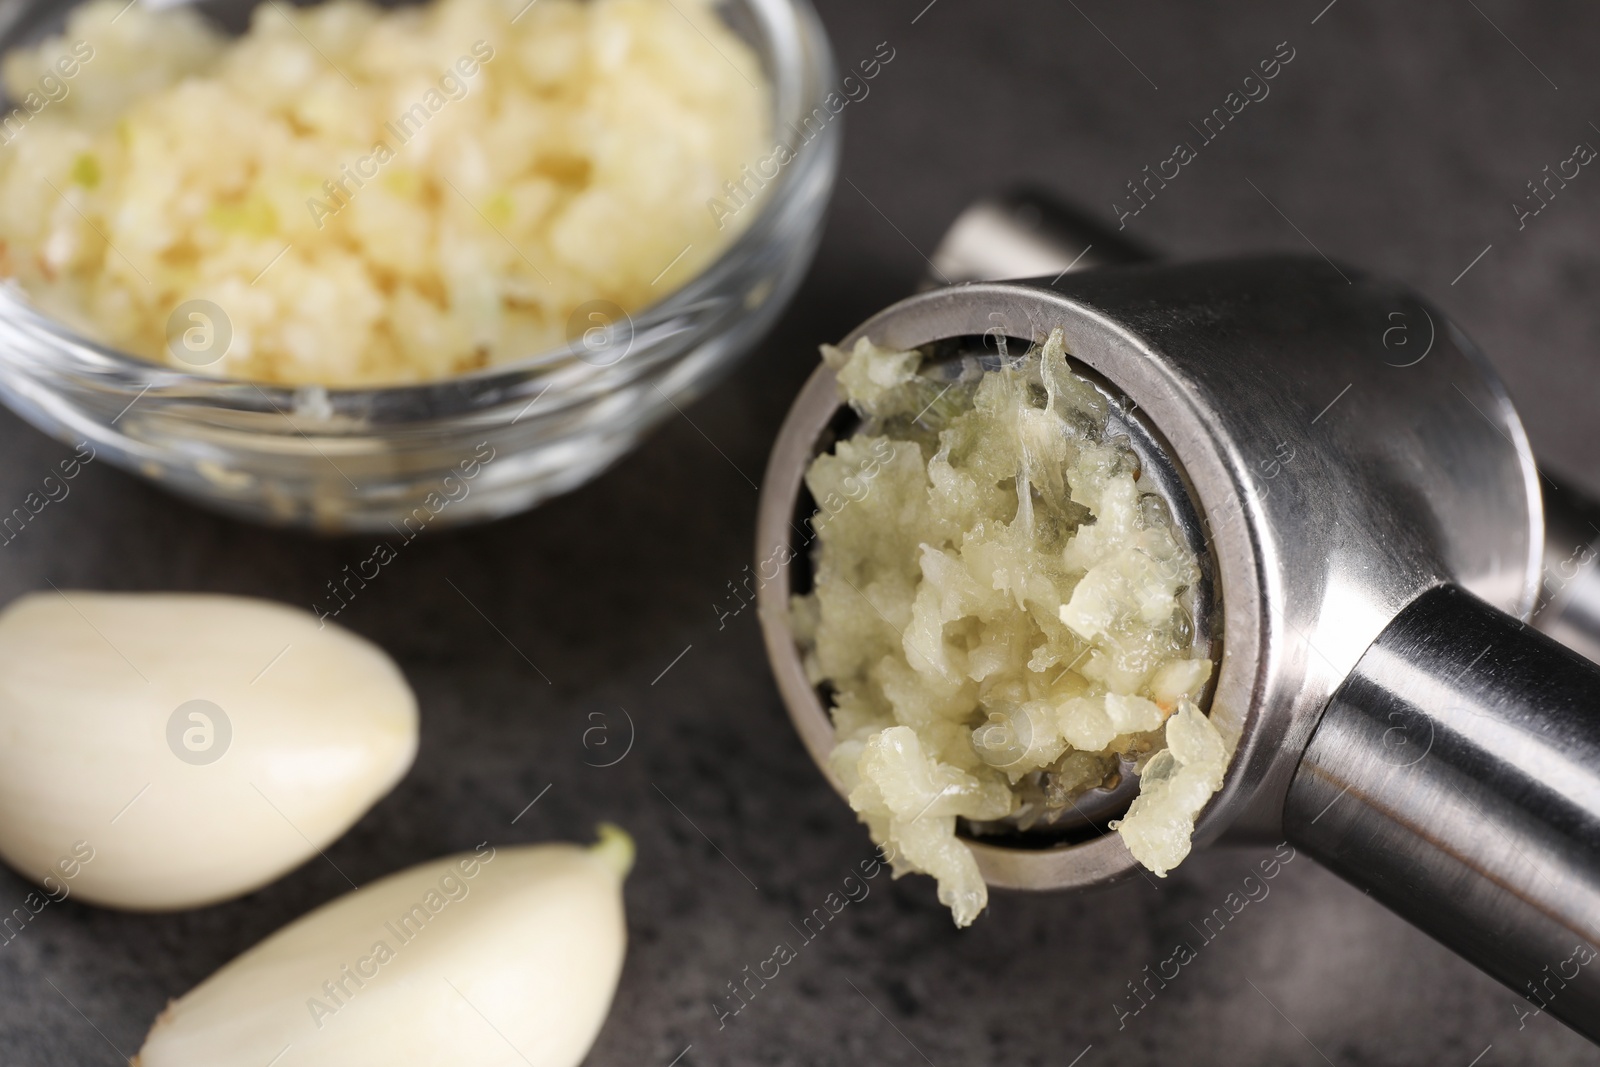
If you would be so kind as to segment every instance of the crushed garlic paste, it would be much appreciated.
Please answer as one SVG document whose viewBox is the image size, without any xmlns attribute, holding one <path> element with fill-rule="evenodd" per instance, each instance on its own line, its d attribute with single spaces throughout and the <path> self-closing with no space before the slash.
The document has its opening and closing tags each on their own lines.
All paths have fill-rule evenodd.
<svg viewBox="0 0 1600 1067">
<path fill-rule="evenodd" d="M 1198 812 L 1221 785 L 1228 752 L 1213 723 L 1197 708 L 1213 664 L 1192 654 L 1193 620 L 1180 598 L 1201 577 L 1197 561 L 1178 536 L 1164 500 L 1138 487 L 1138 459 L 1123 439 L 1108 436 L 1108 400 L 1069 368 L 1062 331 L 1056 329 L 1040 349 L 998 361 L 963 357 L 956 378 L 920 374 L 923 353 L 880 349 L 864 338 L 849 352 L 825 345 L 823 358 L 837 371 L 842 395 L 863 419 L 860 431 L 811 463 L 805 480 L 815 499 L 850 498 L 818 533 L 814 590 L 791 603 L 810 681 L 831 690 L 837 741 L 830 763 L 874 841 L 894 848 L 897 868 L 932 874 L 959 927 L 969 925 L 988 903 L 973 852 L 957 835 L 957 817 L 979 823 L 1008 818 L 1021 828 L 1052 822 L 1084 791 L 1115 779 L 1121 755 L 1141 765 L 1140 793 L 1116 828 L 1137 860 L 1160 876 L 1187 856 Z M 864 457 L 888 454 L 864 492 L 857 484 Z"/>
<path fill-rule="evenodd" d="M 705 206 L 772 146 L 771 95 L 759 58 L 703 0 L 450 0 L 386 9 L 358 0 L 332 0 L 309 8 L 275 2 L 256 5 L 248 32 L 232 40 L 187 6 L 93 0 L 71 10 L 63 34 L 6 55 L 2 74 L 13 108 L 0 116 L 0 277 L 15 279 L 42 310 L 112 347 L 199 373 L 272 382 L 356 386 L 427 381 L 565 347 L 579 333 L 655 303 L 707 267 L 756 213 L 745 212 L 723 228 Z M 227 320 L 190 319 L 185 306 L 209 301 Z M 203 360 L 173 351 L 174 329 Z"/>
</svg>

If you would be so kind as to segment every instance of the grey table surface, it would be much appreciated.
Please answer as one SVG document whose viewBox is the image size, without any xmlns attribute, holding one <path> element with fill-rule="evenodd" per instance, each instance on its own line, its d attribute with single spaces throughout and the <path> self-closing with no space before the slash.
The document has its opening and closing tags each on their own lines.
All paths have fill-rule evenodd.
<svg viewBox="0 0 1600 1067">
<path fill-rule="evenodd" d="M 402 784 L 321 857 L 244 900 L 171 916 L 128 915 L 65 902 L 0 949 L 0 1065 L 79 1066 L 121 1063 L 164 1003 L 279 926 L 361 881 L 476 843 L 588 838 L 601 818 L 625 824 L 639 840 L 639 862 L 626 890 L 631 945 L 613 1012 L 587 1062 L 599 1065 L 888 1063 L 909 1064 L 1568 1064 L 1600 1062 L 1597 1051 L 1546 1015 L 1522 1021 L 1517 998 L 1302 856 L 1137 1015 L 1118 1021 L 1127 986 L 1235 889 L 1265 850 L 1211 850 L 1170 875 L 1072 896 L 999 893 L 973 929 L 955 931 L 925 878 L 878 879 L 738 1014 L 719 1023 L 713 1004 L 871 851 L 866 835 L 808 762 L 779 707 L 751 610 L 718 622 L 716 609 L 750 557 L 756 486 L 778 420 L 824 342 L 911 289 L 942 229 L 969 199 L 1017 179 L 1039 180 L 1109 218 L 1126 182 L 1159 160 L 1283 41 L 1296 57 L 1234 123 L 1127 225 L 1134 234 L 1186 258 L 1258 249 L 1316 250 L 1406 280 L 1432 297 L 1489 351 L 1503 373 L 1547 462 L 1593 489 L 1600 338 L 1600 176 L 1584 171 L 1520 231 L 1511 201 L 1583 140 L 1598 144 L 1600 8 L 1571 1 L 1538 8 L 1494 0 L 1398 5 L 1369 0 L 1167 3 L 826 0 L 822 11 L 844 65 L 889 42 L 896 58 L 849 108 L 845 167 L 815 269 L 778 329 L 729 380 L 592 485 L 516 519 L 418 541 L 340 617 L 397 657 L 421 699 L 422 753 Z M 327 579 L 371 550 L 365 540 L 325 541 L 244 526 L 194 509 L 98 464 L 0 555 L 0 601 L 36 587 L 230 591 L 309 605 Z M 18 502 L 66 449 L 0 412 L 0 502 Z M 21 900 L 27 883 L 1 871 L 0 901 Z M 584 747 L 584 730 L 605 724 L 612 748 Z"/>
</svg>

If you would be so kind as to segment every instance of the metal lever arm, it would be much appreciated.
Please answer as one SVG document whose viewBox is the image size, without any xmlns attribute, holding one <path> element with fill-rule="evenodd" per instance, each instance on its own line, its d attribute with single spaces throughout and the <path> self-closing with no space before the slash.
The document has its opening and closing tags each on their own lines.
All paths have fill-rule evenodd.
<svg viewBox="0 0 1600 1067">
<path fill-rule="evenodd" d="M 1600 1040 L 1600 667 L 1452 585 L 1427 591 L 1402 611 L 1364 655 L 1327 707 L 1292 781 L 1283 818 L 1290 841 L 1528 999 L 1518 1013 L 1548 1012 L 1591 1039 Z"/>
</svg>

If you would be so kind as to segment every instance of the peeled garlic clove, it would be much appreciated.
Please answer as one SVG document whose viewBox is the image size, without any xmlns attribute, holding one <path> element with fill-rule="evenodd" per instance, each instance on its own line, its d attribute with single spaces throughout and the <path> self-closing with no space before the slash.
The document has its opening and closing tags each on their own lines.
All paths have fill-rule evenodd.
<svg viewBox="0 0 1600 1067">
<path fill-rule="evenodd" d="M 377 646 L 305 612 L 267 601 L 214 595 L 53 592 L 25 595 L 0 614 L 0 857 L 23 874 L 91 902 L 134 909 L 171 909 L 212 903 L 253 890 L 308 859 L 346 830 L 405 774 L 418 746 L 416 701 L 395 664 Z"/>
<path fill-rule="evenodd" d="M 335 900 L 284 928 L 238 957 L 161 1013 L 133 1067 L 260 1067 L 280 1060 L 283 1067 L 433 1067 L 456 1063 L 482 1067 L 573 1067 L 583 1059 L 605 1019 L 620 972 L 626 939 L 621 884 L 633 860 L 633 841 L 615 827 L 601 827 L 601 843 L 591 848 L 562 844 L 479 849 L 407 869 Z"/>
</svg>

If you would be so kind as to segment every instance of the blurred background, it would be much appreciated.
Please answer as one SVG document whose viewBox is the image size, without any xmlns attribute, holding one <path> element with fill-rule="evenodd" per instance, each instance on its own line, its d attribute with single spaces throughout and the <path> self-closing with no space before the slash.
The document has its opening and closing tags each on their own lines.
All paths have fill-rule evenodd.
<svg viewBox="0 0 1600 1067">
<path fill-rule="evenodd" d="M 889 44 L 895 57 L 846 110 L 846 156 L 821 251 L 808 281 L 775 333 L 734 376 L 595 483 L 528 514 L 483 528 L 419 538 L 339 618 L 398 658 L 422 700 L 422 752 L 410 776 L 321 858 L 244 900 L 175 916 L 136 916 L 62 903 L 0 949 L 0 1063 L 81 1067 L 124 1062 L 163 1005 L 281 924 L 349 888 L 404 865 L 476 844 L 589 838 L 599 819 L 619 821 L 639 840 L 639 862 L 627 888 L 631 945 L 617 1004 L 588 1063 L 600 1065 L 998 1064 L 1551 1065 L 1600 1062 L 1595 1048 L 1300 856 L 1147 1004 L 1129 993 L 1272 849 L 1212 849 L 1172 873 L 1077 895 L 998 894 L 974 928 L 957 932 L 926 878 L 877 879 L 809 942 L 794 930 L 872 851 L 864 830 L 822 781 L 790 729 L 769 676 L 752 609 L 731 610 L 751 557 L 757 487 L 775 427 L 824 343 L 914 288 L 943 229 L 970 200 L 1021 180 L 1042 184 L 1114 225 L 1131 181 L 1159 162 L 1281 45 L 1294 52 L 1271 86 L 1126 224 L 1128 233 L 1177 258 L 1310 250 L 1405 281 L 1436 302 L 1490 354 L 1520 407 L 1536 451 L 1552 469 L 1596 493 L 1600 383 L 1600 173 L 1586 167 L 1520 228 L 1514 204 L 1582 142 L 1600 145 L 1596 6 L 1469 0 L 1403 6 L 1366 0 L 1172 3 L 825 0 L 819 5 L 843 68 Z M 0 550 L 0 601 L 34 588 L 187 589 L 248 593 L 308 606 L 343 567 L 371 554 L 370 539 L 321 541 L 216 519 L 97 463 L 40 520 Z M 0 411 L 0 499 L 22 498 L 68 450 Z M 785 941 L 798 956 L 733 1016 L 730 989 Z M 21 899 L 27 883 L 0 870 L 2 899 Z"/>
</svg>

